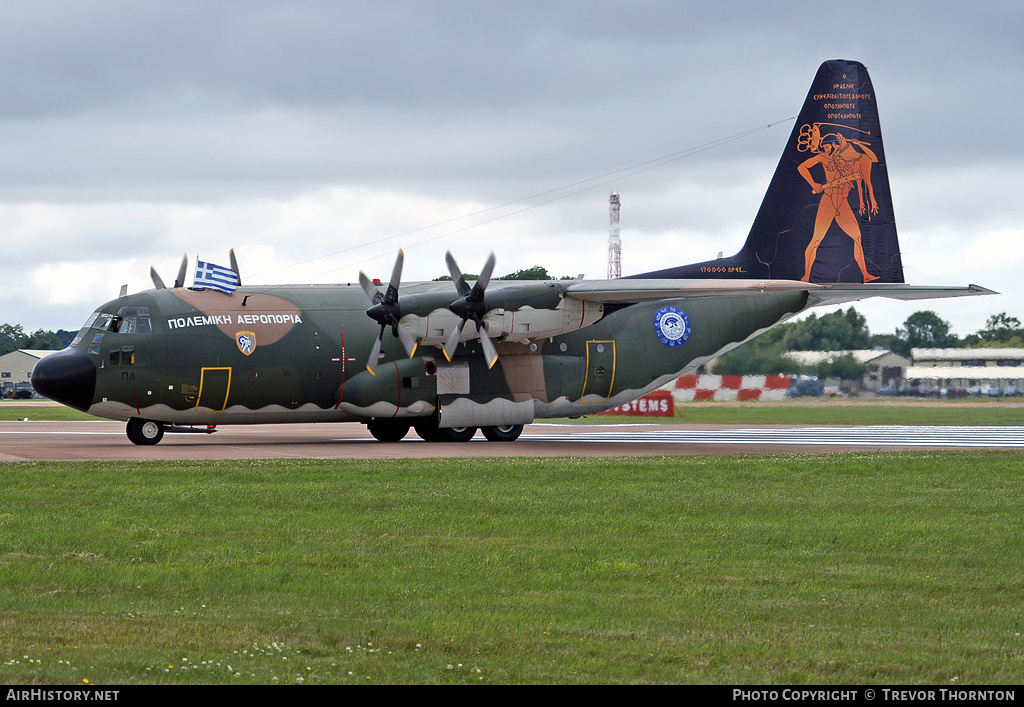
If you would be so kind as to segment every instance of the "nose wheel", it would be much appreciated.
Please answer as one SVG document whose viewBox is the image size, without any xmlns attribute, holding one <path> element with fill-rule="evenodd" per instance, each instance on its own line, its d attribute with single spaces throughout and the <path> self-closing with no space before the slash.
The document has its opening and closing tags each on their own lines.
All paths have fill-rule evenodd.
<svg viewBox="0 0 1024 707">
<path fill-rule="evenodd" d="M 156 421 L 137 418 L 132 418 L 127 422 L 126 432 L 129 439 L 133 444 L 147 446 L 157 444 L 162 439 L 164 432 L 164 424 Z"/>
</svg>

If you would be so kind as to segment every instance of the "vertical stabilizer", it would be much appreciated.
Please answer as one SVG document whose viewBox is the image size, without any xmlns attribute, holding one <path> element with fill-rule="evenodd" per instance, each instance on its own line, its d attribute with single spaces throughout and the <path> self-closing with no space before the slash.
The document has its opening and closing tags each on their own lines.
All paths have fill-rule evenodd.
<svg viewBox="0 0 1024 707">
<path fill-rule="evenodd" d="M 855 61 L 831 60 L 820 66 L 746 241 L 736 256 L 634 276 L 640 278 L 720 278 L 801 280 L 818 283 L 900 283 L 904 281 L 874 89 L 865 66 Z"/>
</svg>

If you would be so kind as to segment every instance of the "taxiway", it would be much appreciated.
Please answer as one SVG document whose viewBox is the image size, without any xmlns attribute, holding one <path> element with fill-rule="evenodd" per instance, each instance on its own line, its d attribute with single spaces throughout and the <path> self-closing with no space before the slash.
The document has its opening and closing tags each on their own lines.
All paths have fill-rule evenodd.
<svg viewBox="0 0 1024 707">
<path fill-rule="evenodd" d="M 489 443 L 480 435 L 467 443 L 427 443 L 411 434 L 399 443 L 379 443 L 358 423 L 231 426 L 221 428 L 214 434 L 167 434 L 159 445 L 144 448 L 128 442 L 121 422 L 0 422 L 0 461 L 59 460 L 311 458 L 414 458 L 520 456 L 615 456 L 866 451 L 888 451 L 918 449 L 1024 449 L 1024 427 L 943 426 L 939 427 L 909 426 L 802 427 L 786 426 L 754 427 L 714 425 L 531 424 L 516 443 Z"/>
</svg>

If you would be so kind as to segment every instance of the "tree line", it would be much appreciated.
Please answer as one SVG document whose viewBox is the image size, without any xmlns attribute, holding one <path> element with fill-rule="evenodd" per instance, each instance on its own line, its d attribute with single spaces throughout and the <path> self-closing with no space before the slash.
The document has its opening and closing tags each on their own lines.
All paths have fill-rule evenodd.
<svg viewBox="0 0 1024 707">
<path fill-rule="evenodd" d="M 932 310 L 912 313 L 892 334 L 872 334 L 863 315 L 851 307 L 845 311 L 840 310 L 820 316 L 813 312 L 803 321 L 782 324 L 719 358 L 713 367 L 717 374 L 776 374 L 797 373 L 814 374 L 820 377 L 856 380 L 865 376 L 866 367 L 850 354 L 840 354 L 804 370 L 785 354 L 795 351 L 847 351 L 880 348 L 909 357 L 913 348 L 1024 348 L 1024 327 L 1019 319 L 1004 312 L 989 317 L 984 328 L 963 338 L 951 332 L 951 325 Z"/>
<path fill-rule="evenodd" d="M 29 334 L 24 331 L 21 325 L 5 323 L 0 325 L 0 355 L 6 354 L 19 349 L 46 350 L 59 350 L 68 346 L 76 335 L 76 331 L 61 330 L 53 331 L 40 329 Z"/>
</svg>

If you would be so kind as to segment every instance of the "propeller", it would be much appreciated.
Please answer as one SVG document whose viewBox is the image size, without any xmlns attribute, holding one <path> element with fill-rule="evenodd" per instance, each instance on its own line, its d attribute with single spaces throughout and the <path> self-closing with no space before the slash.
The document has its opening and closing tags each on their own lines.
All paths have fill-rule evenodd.
<svg viewBox="0 0 1024 707">
<path fill-rule="evenodd" d="M 380 332 L 371 351 L 366 369 L 375 376 L 375 367 L 379 358 L 385 329 L 390 325 L 394 336 L 399 338 L 411 358 L 415 353 L 418 343 L 408 332 L 400 327 L 401 309 L 398 299 L 399 288 L 404 258 L 404 252 L 400 250 L 386 292 L 382 295 L 369 278 L 361 271 L 359 275 L 361 287 L 374 304 L 365 313 L 381 325 Z"/>
<path fill-rule="evenodd" d="M 242 284 L 240 276 L 240 272 L 235 255 L 233 248 L 229 251 L 230 268 L 236 273 L 237 285 L 239 288 Z"/>
<path fill-rule="evenodd" d="M 482 320 L 486 312 L 484 297 L 495 263 L 495 256 L 491 252 L 474 286 L 470 288 L 466 282 L 452 255 L 449 251 L 445 256 L 449 270 L 460 297 L 450 305 L 449 309 L 462 319 L 453 331 L 443 349 L 446 358 L 451 361 L 459 342 L 465 323 L 470 320 L 475 323 L 484 353 L 488 368 L 492 368 L 498 357 L 496 350 L 488 334 Z"/>
<path fill-rule="evenodd" d="M 174 283 L 174 288 L 179 288 L 184 286 L 188 261 L 187 254 L 184 254 L 182 262 L 179 268 L 179 271 L 176 279 Z"/>
<path fill-rule="evenodd" d="M 186 253 L 179 269 L 178 276 L 174 283 L 174 288 L 183 287 L 186 274 L 188 259 Z M 156 289 L 166 289 L 166 286 L 162 279 L 155 270 L 156 269 L 151 266 L 150 275 Z"/>
</svg>

